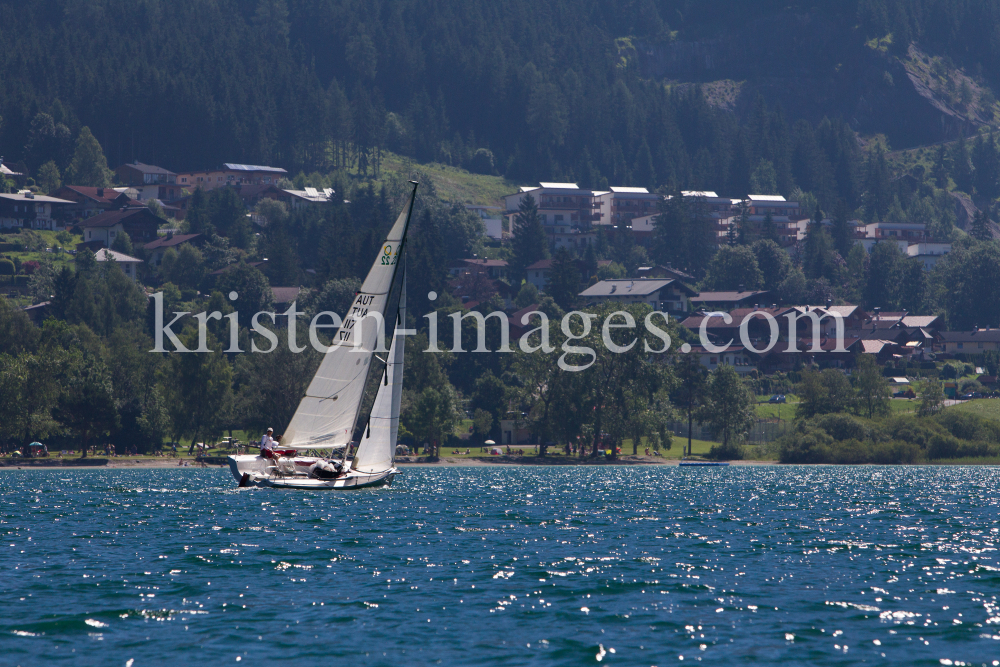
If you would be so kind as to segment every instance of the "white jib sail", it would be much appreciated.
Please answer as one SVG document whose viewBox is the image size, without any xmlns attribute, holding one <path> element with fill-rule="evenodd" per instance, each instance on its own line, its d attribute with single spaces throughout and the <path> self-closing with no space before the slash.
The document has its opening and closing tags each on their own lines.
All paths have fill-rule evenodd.
<svg viewBox="0 0 1000 667">
<path fill-rule="evenodd" d="M 362 437 L 351 468 L 360 472 L 373 473 L 386 471 L 393 466 L 397 439 L 403 379 L 405 336 L 394 333 L 385 371 L 376 396 L 365 433 Z M 399 327 L 405 327 L 406 290 L 404 274 L 399 304 Z"/>
<path fill-rule="evenodd" d="M 409 202 L 395 222 L 361 288 L 307 390 L 281 440 L 281 446 L 303 450 L 336 448 L 350 443 L 363 396 L 368 367 L 373 353 L 382 343 L 386 326 L 380 325 L 395 275 L 400 248 L 404 237 L 415 191 Z"/>
</svg>

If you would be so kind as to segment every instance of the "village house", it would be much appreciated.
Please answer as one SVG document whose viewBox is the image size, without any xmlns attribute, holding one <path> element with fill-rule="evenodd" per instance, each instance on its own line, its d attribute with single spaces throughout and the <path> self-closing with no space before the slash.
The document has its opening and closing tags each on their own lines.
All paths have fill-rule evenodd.
<svg viewBox="0 0 1000 667">
<path fill-rule="evenodd" d="M 951 252 L 952 247 L 951 243 L 931 242 L 908 243 L 906 250 L 908 256 L 913 259 L 921 262 L 926 270 L 931 270 L 941 258 Z"/>
<path fill-rule="evenodd" d="M 0 156 L 0 176 L 19 180 L 23 177 L 23 173 L 14 171 L 4 164 L 3 158 L 4 157 Z"/>
<path fill-rule="evenodd" d="M 690 299 L 692 308 L 709 311 L 727 311 L 737 308 L 752 307 L 756 305 L 766 305 L 771 293 L 764 290 L 753 290 L 747 291 L 741 287 L 736 291 L 725 291 L 701 292 Z"/>
<path fill-rule="evenodd" d="M 689 354 L 695 355 L 701 364 L 709 371 L 713 371 L 722 366 L 730 366 L 741 376 L 746 376 L 757 370 L 756 356 L 740 344 L 732 344 L 723 352 L 712 352 L 701 346 L 692 346 Z"/>
<path fill-rule="evenodd" d="M 578 294 L 586 304 L 607 302 L 625 304 L 643 303 L 649 305 L 655 310 L 667 313 L 686 313 L 689 309 L 689 298 L 697 293 L 681 282 L 671 279 L 614 279 L 597 282 Z"/>
<path fill-rule="evenodd" d="M 456 277 L 466 273 L 484 273 L 490 278 L 496 280 L 507 280 L 508 262 L 504 260 L 472 258 L 470 259 L 461 259 L 453 261 L 449 266 L 448 271 L 451 276 Z"/>
<path fill-rule="evenodd" d="M 18 193 L 0 193 L 0 228 L 23 228 L 37 230 L 55 230 L 64 226 L 63 220 L 65 216 L 63 209 L 74 202 L 65 199 L 35 194 L 27 190 L 23 190 Z"/>
<path fill-rule="evenodd" d="M 330 203 L 333 199 L 335 193 L 333 189 L 327 188 L 321 190 L 310 187 L 306 187 L 302 190 L 283 190 L 288 197 L 287 202 L 292 210 L 298 210 L 312 206 Z"/>
<path fill-rule="evenodd" d="M 680 325 L 699 335 L 703 324 L 710 341 L 714 344 L 740 341 L 740 326 L 747 318 L 747 337 L 752 344 L 759 349 L 767 347 L 771 334 L 769 322 L 763 315 L 767 315 L 775 319 L 779 326 L 779 340 L 786 339 L 788 330 L 787 322 L 784 318 L 787 313 L 792 312 L 795 308 L 785 307 L 754 307 L 734 309 L 728 312 L 729 322 L 717 313 L 699 312 L 692 314 L 680 322 Z"/>
<path fill-rule="evenodd" d="M 122 253 L 105 248 L 101 248 L 95 254 L 95 259 L 99 262 L 105 262 L 112 261 L 116 263 L 128 277 L 134 281 L 137 281 L 137 272 L 138 266 L 142 264 L 143 260 Z"/>
<path fill-rule="evenodd" d="M 538 327 L 540 319 L 538 316 L 530 317 L 525 318 L 528 314 L 539 310 L 539 304 L 535 303 L 522 308 L 508 313 L 508 318 L 509 336 L 511 341 L 518 341 L 527 332 Z"/>
<path fill-rule="evenodd" d="M 480 217 L 483 222 L 485 230 L 485 236 L 493 240 L 501 240 L 504 234 L 503 229 L 503 221 L 498 212 L 504 210 L 500 207 L 492 206 L 474 205 L 466 204 L 465 209 Z"/>
<path fill-rule="evenodd" d="M 181 246 L 185 244 L 201 245 L 205 239 L 202 234 L 176 234 L 172 231 L 168 231 L 166 235 L 158 238 L 144 245 L 144 249 L 148 253 L 149 259 L 149 263 L 153 266 L 160 266 L 165 252 L 172 247 L 179 252 Z"/>
<path fill-rule="evenodd" d="M 286 169 L 266 166 L 226 163 L 220 169 L 189 172 L 183 172 L 176 175 L 178 185 L 191 190 L 198 188 L 208 190 L 229 185 L 246 184 L 272 184 L 277 185 L 281 178 L 287 177 Z"/>
<path fill-rule="evenodd" d="M 52 196 L 67 200 L 72 204 L 63 208 L 67 222 L 83 220 L 110 210 L 118 210 L 130 207 L 138 208 L 146 206 L 142 202 L 132 199 L 124 192 L 109 188 L 66 185 L 61 187 L 52 193 Z"/>
<path fill-rule="evenodd" d="M 924 242 L 929 240 L 925 223 L 913 223 L 885 222 L 877 221 L 864 226 L 865 238 L 876 242 L 884 240 L 905 242 L 907 244 Z M 906 251 L 906 246 L 902 246 L 902 250 Z"/>
<path fill-rule="evenodd" d="M 987 351 L 995 351 L 1000 350 L 1000 329 L 988 328 L 970 331 L 957 331 L 939 332 L 935 335 L 934 350 L 940 352 L 951 354 L 981 354 Z"/>
<path fill-rule="evenodd" d="M 78 244 L 78 248 L 86 247 L 96 251 L 102 247 L 109 247 L 122 232 L 127 233 L 134 245 L 144 245 L 157 239 L 157 228 L 162 221 L 147 208 L 140 208 L 108 211 L 78 223 L 83 233 L 84 243 Z"/>
<path fill-rule="evenodd" d="M 177 182 L 177 174 L 157 166 L 140 163 L 137 159 L 134 163 L 123 164 L 115 170 L 120 182 L 136 191 L 136 199 L 143 201 L 154 199 L 162 201 L 172 201 L 182 196 L 182 189 Z"/>
<path fill-rule="evenodd" d="M 534 285 L 540 293 L 544 293 L 548 284 L 549 276 L 554 264 L 554 259 L 544 259 L 534 263 L 526 268 L 527 281 Z M 585 262 L 581 259 L 573 259 L 581 276 L 581 280 L 584 284 L 591 279 L 592 275 Z M 611 260 L 598 260 L 598 269 L 611 264 Z"/>
<path fill-rule="evenodd" d="M 673 268 L 669 262 L 665 265 L 644 266 L 636 268 L 636 278 L 664 278 L 678 280 L 690 285 L 697 282 L 695 278 L 686 272 Z"/>
</svg>

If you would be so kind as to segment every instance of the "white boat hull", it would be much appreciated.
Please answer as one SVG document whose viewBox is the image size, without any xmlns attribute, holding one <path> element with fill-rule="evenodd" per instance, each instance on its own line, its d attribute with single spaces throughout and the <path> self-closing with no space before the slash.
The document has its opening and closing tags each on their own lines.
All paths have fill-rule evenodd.
<svg viewBox="0 0 1000 667">
<path fill-rule="evenodd" d="M 256 455 L 237 455 L 227 457 L 231 472 L 241 487 L 261 487 L 326 490 L 326 489 L 351 490 L 391 485 L 398 471 L 394 466 L 384 471 L 372 472 L 363 472 L 352 470 L 340 477 L 333 479 L 314 478 L 309 476 L 308 468 L 319 459 L 315 457 L 297 457 L 289 459 L 282 458 L 278 462 Z"/>
</svg>

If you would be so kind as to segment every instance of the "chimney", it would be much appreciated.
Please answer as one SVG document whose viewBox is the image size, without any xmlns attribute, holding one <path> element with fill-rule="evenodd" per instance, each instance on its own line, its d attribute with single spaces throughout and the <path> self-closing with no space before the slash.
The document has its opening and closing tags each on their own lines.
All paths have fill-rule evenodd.
<svg viewBox="0 0 1000 667">
<path fill-rule="evenodd" d="M 97 196 L 100 197 L 104 197 L 104 189 L 105 188 L 101 187 L 97 189 Z"/>
<path fill-rule="evenodd" d="M 738 292 L 742 292 L 741 293 L 745 291 L 745 285 L 743 284 L 739 284 L 738 287 Z"/>
<path fill-rule="evenodd" d="M 168 230 L 166 235 L 166 239 L 169 240 L 173 238 L 173 234 L 174 234 L 173 230 Z"/>
</svg>

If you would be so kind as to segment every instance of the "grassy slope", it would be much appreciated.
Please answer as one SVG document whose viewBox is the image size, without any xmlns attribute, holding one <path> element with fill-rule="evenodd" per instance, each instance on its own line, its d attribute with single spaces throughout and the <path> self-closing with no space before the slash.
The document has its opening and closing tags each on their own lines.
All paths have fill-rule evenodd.
<svg viewBox="0 0 1000 667">
<path fill-rule="evenodd" d="M 383 159 L 381 181 L 394 175 L 410 179 L 416 176 L 418 180 L 429 177 L 433 182 L 439 198 L 451 202 L 494 206 L 499 205 L 501 196 L 517 191 L 520 184 L 511 182 L 499 176 L 491 176 L 471 173 L 465 170 L 438 163 L 418 164 L 407 158 L 388 152 Z"/>
<path fill-rule="evenodd" d="M 994 399 L 976 399 L 950 406 L 945 409 L 972 413 L 984 418 L 993 420 L 1000 421 L 1000 400 Z"/>
</svg>

